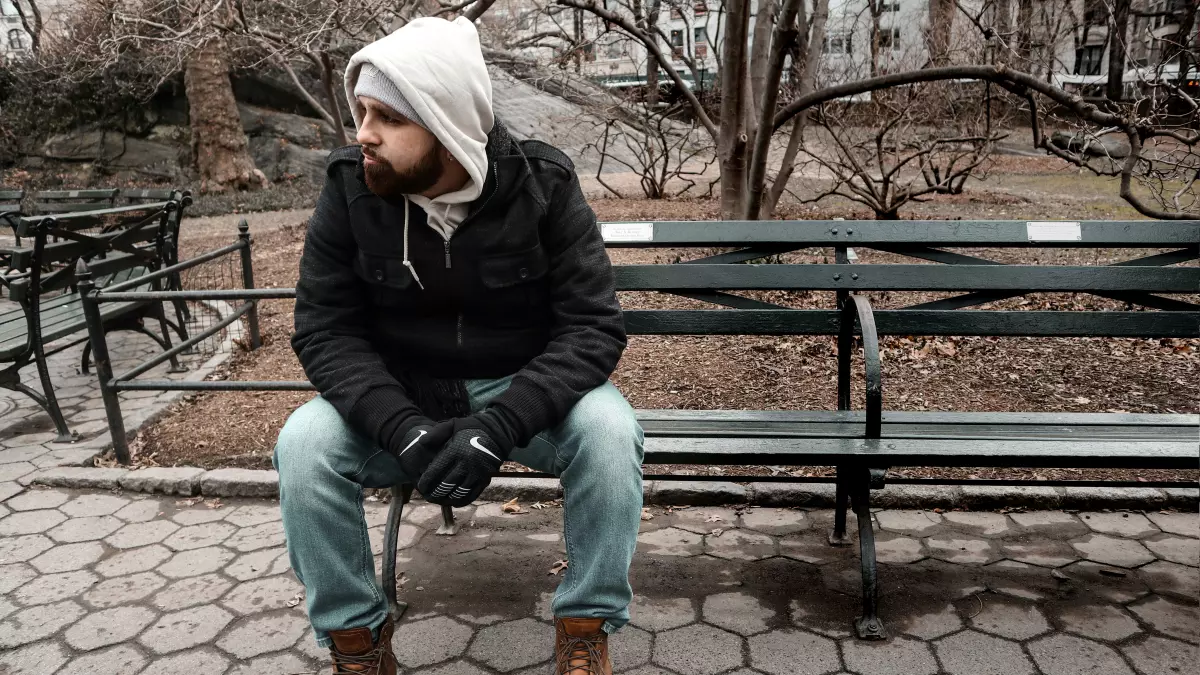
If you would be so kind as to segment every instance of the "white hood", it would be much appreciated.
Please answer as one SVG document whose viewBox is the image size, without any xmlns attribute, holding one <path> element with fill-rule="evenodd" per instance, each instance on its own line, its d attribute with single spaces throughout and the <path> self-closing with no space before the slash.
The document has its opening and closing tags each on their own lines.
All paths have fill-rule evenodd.
<svg viewBox="0 0 1200 675">
<path fill-rule="evenodd" d="M 412 21 L 390 35 L 366 46 L 351 57 L 345 75 L 346 94 L 357 126 L 362 124 L 361 112 L 353 94 L 362 64 L 369 62 L 396 85 L 425 125 L 465 168 L 471 180 L 461 189 L 430 200 L 417 196 L 409 196 L 429 214 L 430 225 L 448 237 L 465 215 L 466 204 L 478 198 L 486 181 L 488 166 L 486 151 L 487 137 L 494 124 L 491 81 L 482 56 L 477 30 L 472 22 L 462 16 L 452 22 L 440 18 L 424 17 Z"/>
</svg>

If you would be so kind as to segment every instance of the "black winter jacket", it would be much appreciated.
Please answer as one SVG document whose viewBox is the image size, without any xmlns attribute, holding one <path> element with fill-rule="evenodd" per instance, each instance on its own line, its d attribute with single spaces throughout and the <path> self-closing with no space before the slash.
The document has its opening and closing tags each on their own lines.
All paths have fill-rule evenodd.
<svg viewBox="0 0 1200 675">
<path fill-rule="evenodd" d="M 535 434 L 560 422 L 583 394 L 607 381 L 627 343 L 611 267 L 592 209 L 586 204 L 571 161 L 555 148 L 537 141 L 515 142 L 498 120 L 486 146 L 490 169 L 482 194 L 448 241 L 427 225 L 424 210 L 410 203 L 409 254 L 423 289 L 403 264 L 404 202 L 392 203 L 371 193 L 363 180 L 361 148 L 353 145 L 335 150 L 328 159 L 326 183 L 309 224 L 300 268 L 292 345 L 310 381 L 354 428 L 385 446 L 396 427 L 422 413 L 403 384 L 416 375 L 450 381 L 515 375 L 511 387 L 494 401 L 520 446 Z"/>
</svg>

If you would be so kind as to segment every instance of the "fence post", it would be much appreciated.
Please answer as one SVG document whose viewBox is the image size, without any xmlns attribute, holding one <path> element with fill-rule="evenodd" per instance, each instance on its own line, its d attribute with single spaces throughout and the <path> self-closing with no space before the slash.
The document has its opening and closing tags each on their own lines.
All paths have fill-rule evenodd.
<svg viewBox="0 0 1200 675">
<path fill-rule="evenodd" d="M 242 244 L 240 251 L 242 266 L 243 286 L 246 290 L 255 288 L 252 267 L 251 242 L 248 222 L 243 217 L 238 224 L 238 237 Z M 249 324 L 251 350 L 255 350 L 261 346 L 261 338 L 259 328 L 257 300 L 250 300 L 252 305 L 247 314 L 248 326 Z"/>
<path fill-rule="evenodd" d="M 130 458 L 118 392 L 111 388 L 113 373 L 98 301 L 94 298 L 95 286 L 91 271 L 83 259 L 77 262 L 76 273 L 79 292 L 87 326 L 101 394 L 105 409 L 114 451 L 119 463 L 126 465 L 130 464 Z"/>
</svg>

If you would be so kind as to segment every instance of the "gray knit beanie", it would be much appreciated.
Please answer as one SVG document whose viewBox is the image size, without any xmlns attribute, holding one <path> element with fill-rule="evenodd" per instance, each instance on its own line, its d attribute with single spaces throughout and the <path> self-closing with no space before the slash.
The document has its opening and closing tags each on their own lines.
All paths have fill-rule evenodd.
<svg viewBox="0 0 1200 675">
<path fill-rule="evenodd" d="M 354 96 L 366 96 L 377 100 L 391 108 L 399 114 L 422 127 L 428 130 L 427 126 L 398 88 L 384 73 L 369 62 L 362 64 L 354 90 Z"/>
</svg>

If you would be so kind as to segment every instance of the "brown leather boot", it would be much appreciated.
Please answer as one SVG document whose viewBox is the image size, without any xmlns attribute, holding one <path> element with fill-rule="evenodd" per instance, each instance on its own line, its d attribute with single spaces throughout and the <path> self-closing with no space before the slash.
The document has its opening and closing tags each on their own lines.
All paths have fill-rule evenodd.
<svg viewBox="0 0 1200 675">
<path fill-rule="evenodd" d="M 612 675 L 612 668 L 608 652 L 608 635 L 602 630 L 603 619 L 556 618 L 556 675 Z"/>
<path fill-rule="evenodd" d="M 373 643 L 369 627 L 329 632 L 332 643 L 331 652 L 333 664 L 333 675 L 397 675 L 397 662 L 392 650 L 392 637 L 395 625 L 389 617 L 380 629 L 378 641 Z"/>
</svg>

